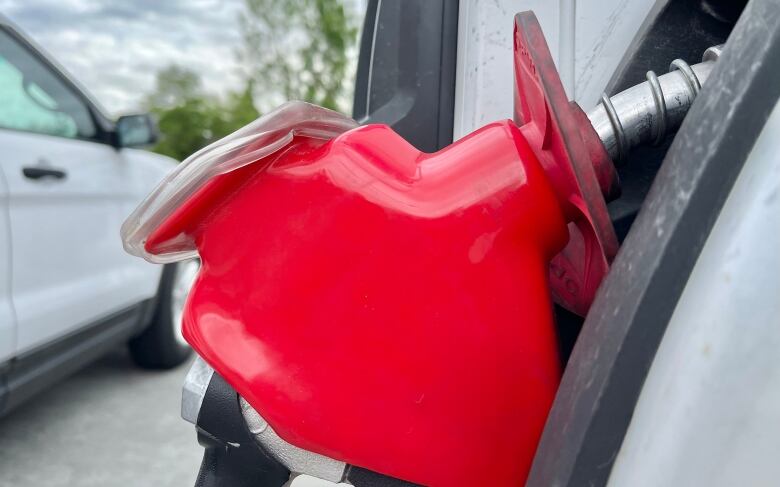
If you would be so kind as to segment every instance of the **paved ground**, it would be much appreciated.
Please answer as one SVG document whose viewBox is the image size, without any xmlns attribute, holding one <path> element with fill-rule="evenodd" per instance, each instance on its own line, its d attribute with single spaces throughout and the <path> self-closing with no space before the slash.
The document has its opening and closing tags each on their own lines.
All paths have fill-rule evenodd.
<svg viewBox="0 0 780 487">
<path fill-rule="evenodd" d="M 114 353 L 31 400 L 0 420 L 0 487 L 113 487 L 193 487 L 203 449 L 197 444 L 193 426 L 179 418 L 181 384 L 187 369 L 186 365 L 167 372 L 144 371 L 135 367 L 122 349 Z"/>
</svg>

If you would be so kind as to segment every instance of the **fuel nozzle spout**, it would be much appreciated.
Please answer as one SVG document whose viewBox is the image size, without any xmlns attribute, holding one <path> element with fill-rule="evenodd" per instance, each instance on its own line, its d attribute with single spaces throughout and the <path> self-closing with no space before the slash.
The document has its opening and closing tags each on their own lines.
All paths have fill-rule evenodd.
<svg viewBox="0 0 780 487">
<path fill-rule="evenodd" d="M 707 80 L 721 52 L 722 45 L 707 48 L 701 62 L 692 66 L 680 59 L 673 60 L 669 72 L 658 77 L 653 71 L 647 71 L 647 81 L 634 86 L 611 97 L 604 94 L 599 105 L 588 112 L 587 116 L 612 160 L 618 163 L 624 162 L 632 148 L 649 143 L 660 144 L 668 133 L 675 131 L 682 122 L 698 94 L 701 87 Z"/>
</svg>

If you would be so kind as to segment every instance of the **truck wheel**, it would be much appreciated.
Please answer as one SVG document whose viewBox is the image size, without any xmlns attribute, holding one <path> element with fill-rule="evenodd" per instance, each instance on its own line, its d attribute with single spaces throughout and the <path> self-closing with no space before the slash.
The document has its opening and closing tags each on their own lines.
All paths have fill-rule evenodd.
<svg viewBox="0 0 780 487">
<path fill-rule="evenodd" d="M 199 261 L 195 259 L 164 266 L 158 293 L 156 307 L 150 325 L 138 336 L 129 341 L 129 348 L 134 361 L 141 367 L 152 369 L 168 369 L 183 363 L 193 352 L 182 336 L 181 327 L 183 309 L 185 301 L 199 268 Z"/>
</svg>

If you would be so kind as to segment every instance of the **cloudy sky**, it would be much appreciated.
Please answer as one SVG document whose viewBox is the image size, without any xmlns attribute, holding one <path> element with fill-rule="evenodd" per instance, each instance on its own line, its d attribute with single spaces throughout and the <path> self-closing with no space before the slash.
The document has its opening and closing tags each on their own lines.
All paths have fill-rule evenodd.
<svg viewBox="0 0 780 487">
<path fill-rule="evenodd" d="M 0 0 L 0 10 L 49 53 L 92 93 L 111 115 L 137 110 L 144 95 L 153 89 L 156 71 L 174 62 L 192 69 L 202 76 L 204 87 L 212 93 L 218 94 L 241 86 L 242 74 L 234 54 L 241 42 L 237 18 L 242 8 L 243 0 Z"/>
</svg>

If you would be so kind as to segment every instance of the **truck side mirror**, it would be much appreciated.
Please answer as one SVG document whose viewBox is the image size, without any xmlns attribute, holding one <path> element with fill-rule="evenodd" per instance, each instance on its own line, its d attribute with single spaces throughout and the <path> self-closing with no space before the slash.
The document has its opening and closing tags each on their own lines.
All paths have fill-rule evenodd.
<svg viewBox="0 0 780 487">
<path fill-rule="evenodd" d="M 158 139 L 158 132 L 156 124 L 149 114 L 136 114 L 122 116 L 118 119 L 115 126 L 116 138 L 117 147 L 139 147 L 154 144 Z"/>
</svg>

